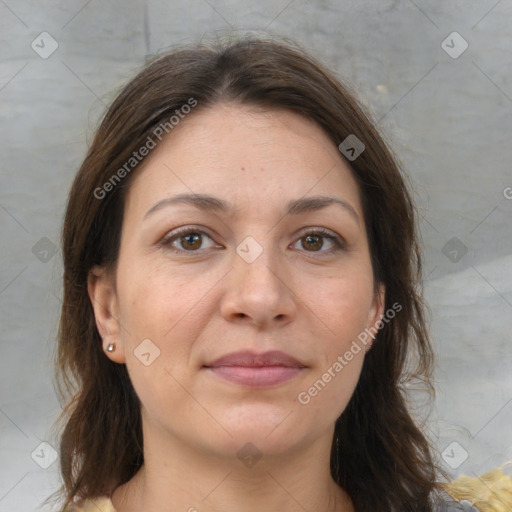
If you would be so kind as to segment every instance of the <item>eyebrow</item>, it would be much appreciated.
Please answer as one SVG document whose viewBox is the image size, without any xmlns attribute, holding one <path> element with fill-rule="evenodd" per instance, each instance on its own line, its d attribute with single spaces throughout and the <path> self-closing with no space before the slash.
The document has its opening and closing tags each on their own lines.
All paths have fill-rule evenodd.
<svg viewBox="0 0 512 512">
<path fill-rule="evenodd" d="M 153 213 L 171 205 L 180 204 L 190 205 L 204 211 L 215 213 L 224 213 L 232 215 L 234 211 L 233 205 L 219 198 L 206 194 L 180 194 L 176 196 L 160 200 L 147 211 L 144 217 L 144 220 Z M 351 215 L 359 224 L 359 216 L 353 206 L 349 203 L 342 199 L 328 196 L 318 195 L 289 201 L 285 206 L 285 214 L 290 215 L 298 215 L 303 213 L 317 211 L 325 208 L 331 205 L 338 205 Z"/>
</svg>

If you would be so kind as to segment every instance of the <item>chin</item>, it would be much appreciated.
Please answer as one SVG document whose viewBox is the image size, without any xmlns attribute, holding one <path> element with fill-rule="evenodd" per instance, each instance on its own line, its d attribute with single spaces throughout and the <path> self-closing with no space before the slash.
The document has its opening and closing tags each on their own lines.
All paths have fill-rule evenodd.
<svg viewBox="0 0 512 512">
<path fill-rule="evenodd" d="M 272 453 L 284 452 L 300 439 L 295 422 L 296 418 L 291 408 L 272 406 L 260 406 L 254 405 L 246 408 L 238 409 L 222 415 L 222 424 L 232 437 L 224 436 L 227 446 L 237 451 L 247 443 L 251 443 L 257 447 L 263 452 Z"/>
<path fill-rule="evenodd" d="M 277 401 L 274 403 L 246 399 L 243 403 L 226 408 L 219 417 L 222 418 L 222 422 L 228 430 L 233 430 L 234 432 L 245 431 L 243 432 L 252 431 L 259 433 L 257 437 L 265 437 L 278 426 L 283 427 L 290 427 L 292 423 L 290 419 L 297 416 L 297 405 L 295 404 L 283 401 Z"/>
</svg>

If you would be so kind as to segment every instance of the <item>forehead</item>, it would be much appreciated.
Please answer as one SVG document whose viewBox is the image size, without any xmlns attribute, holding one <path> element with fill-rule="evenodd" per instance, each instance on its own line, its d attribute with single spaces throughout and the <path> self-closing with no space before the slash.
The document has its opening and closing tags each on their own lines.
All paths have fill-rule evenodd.
<svg viewBox="0 0 512 512">
<path fill-rule="evenodd" d="M 317 124 L 303 115 L 287 110 L 265 109 L 260 107 L 220 104 L 194 112 L 179 123 L 152 151 L 137 171 L 129 190 L 126 206 L 132 208 L 138 205 L 147 206 L 159 199 L 177 193 L 213 193 L 235 203 L 238 208 L 261 206 L 270 208 L 273 203 L 280 203 L 306 195 L 335 194 L 351 202 L 360 214 L 359 189 L 348 163 L 344 160 L 335 144 Z"/>
</svg>

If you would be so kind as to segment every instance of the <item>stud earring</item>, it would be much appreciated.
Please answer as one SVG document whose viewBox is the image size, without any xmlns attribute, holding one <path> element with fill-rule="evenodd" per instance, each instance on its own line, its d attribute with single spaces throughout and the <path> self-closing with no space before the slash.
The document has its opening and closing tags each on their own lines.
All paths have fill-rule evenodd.
<svg viewBox="0 0 512 512">
<path fill-rule="evenodd" d="M 107 350 L 109 352 L 113 352 L 115 349 L 115 345 L 114 343 L 110 343 L 107 347 L 106 351 Z"/>
</svg>

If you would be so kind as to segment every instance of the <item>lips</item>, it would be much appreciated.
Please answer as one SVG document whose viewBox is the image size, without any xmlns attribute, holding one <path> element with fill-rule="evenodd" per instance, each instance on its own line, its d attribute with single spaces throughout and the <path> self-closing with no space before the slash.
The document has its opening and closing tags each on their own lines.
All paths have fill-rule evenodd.
<svg viewBox="0 0 512 512">
<path fill-rule="evenodd" d="M 259 354 L 247 351 L 242 351 L 225 355 L 203 366 L 208 370 L 217 376 L 229 381 L 245 386 L 256 387 L 265 387 L 280 384 L 300 374 L 307 367 L 290 355 L 280 351 L 271 351 Z"/>
<path fill-rule="evenodd" d="M 298 360 L 283 352 L 279 351 L 271 351 L 259 354 L 247 351 L 242 351 L 225 355 L 217 359 L 211 363 L 204 365 L 207 367 L 232 366 L 255 367 L 273 366 L 294 367 L 305 367 Z"/>
</svg>

